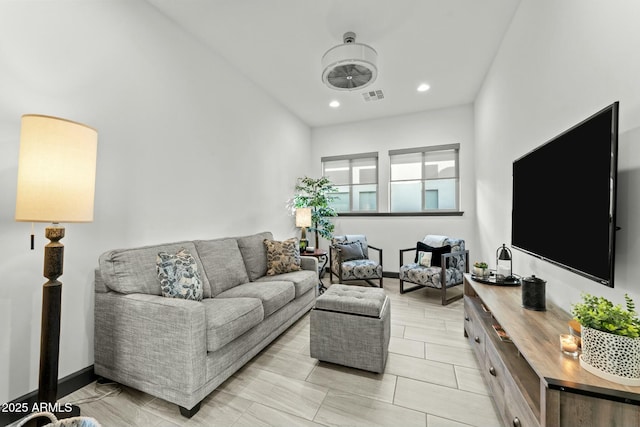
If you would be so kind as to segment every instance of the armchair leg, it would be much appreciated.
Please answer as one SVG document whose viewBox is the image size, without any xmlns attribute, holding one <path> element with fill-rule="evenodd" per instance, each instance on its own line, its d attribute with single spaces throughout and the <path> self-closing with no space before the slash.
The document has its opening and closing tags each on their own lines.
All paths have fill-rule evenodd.
<svg viewBox="0 0 640 427">
<path fill-rule="evenodd" d="M 379 284 L 378 286 L 369 279 L 364 279 L 364 281 L 368 283 L 370 286 L 374 287 L 378 287 L 382 289 L 383 287 L 383 285 L 382 278 L 379 279 Z"/>
<path fill-rule="evenodd" d="M 421 285 L 417 285 L 410 288 L 405 288 L 404 285 L 404 281 L 401 281 L 400 284 L 400 293 L 402 294 L 425 288 L 425 286 Z M 413 282 L 408 282 L 411 283 Z"/>
</svg>

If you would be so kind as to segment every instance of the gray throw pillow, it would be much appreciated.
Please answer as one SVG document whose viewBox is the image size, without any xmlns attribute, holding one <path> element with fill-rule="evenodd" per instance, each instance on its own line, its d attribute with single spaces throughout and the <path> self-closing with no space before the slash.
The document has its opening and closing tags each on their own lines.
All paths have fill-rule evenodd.
<svg viewBox="0 0 640 427">
<path fill-rule="evenodd" d="M 199 301 L 203 300 L 203 287 L 196 261 L 189 251 L 182 248 L 175 254 L 170 254 L 166 252 L 159 252 L 157 256 L 156 265 L 157 272 L 161 287 L 162 295 L 168 297 Z"/>
<path fill-rule="evenodd" d="M 339 243 L 335 245 L 341 252 L 343 262 L 353 260 L 365 259 L 361 243 L 356 241 L 357 242 L 351 242 Z"/>
</svg>

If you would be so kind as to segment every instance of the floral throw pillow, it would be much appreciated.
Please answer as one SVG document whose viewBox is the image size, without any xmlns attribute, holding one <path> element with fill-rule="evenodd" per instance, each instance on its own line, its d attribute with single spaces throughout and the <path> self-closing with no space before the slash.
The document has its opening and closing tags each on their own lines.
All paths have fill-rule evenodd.
<svg viewBox="0 0 640 427">
<path fill-rule="evenodd" d="M 267 252 L 267 270 L 266 274 L 269 276 L 295 271 L 301 270 L 300 263 L 299 243 L 295 237 L 284 241 L 277 241 L 265 239 L 264 242 Z"/>
<path fill-rule="evenodd" d="M 432 256 L 432 252 L 420 251 L 418 254 L 418 264 L 421 266 L 425 267 L 429 267 L 431 266 Z"/>
<path fill-rule="evenodd" d="M 203 299 L 203 289 L 202 282 L 195 259 L 186 249 L 182 248 L 175 254 L 170 254 L 166 252 L 158 252 L 156 263 L 158 278 L 161 284 L 162 296 L 169 297 L 200 301 Z"/>
</svg>

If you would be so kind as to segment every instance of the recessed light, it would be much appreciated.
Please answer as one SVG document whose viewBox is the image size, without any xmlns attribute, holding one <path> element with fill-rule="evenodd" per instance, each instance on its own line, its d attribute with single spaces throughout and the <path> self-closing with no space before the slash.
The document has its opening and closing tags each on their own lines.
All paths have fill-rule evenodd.
<svg viewBox="0 0 640 427">
<path fill-rule="evenodd" d="M 336 108 L 340 106 L 340 102 L 336 100 L 334 100 L 329 103 L 329 107 Z"/>
<path fill-rule="evenodd" d="M 421 92 L 425 92 L 429 90 L 430 89 L 430 85 L 426 84 L 427 83 L 422 83 L 417 87 L 417 91 Z"/>
</svg>

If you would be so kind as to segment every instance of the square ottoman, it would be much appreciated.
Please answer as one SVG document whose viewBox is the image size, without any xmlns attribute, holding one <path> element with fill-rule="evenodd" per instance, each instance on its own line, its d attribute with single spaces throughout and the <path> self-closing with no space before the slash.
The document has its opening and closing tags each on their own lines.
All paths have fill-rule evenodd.
<svg viewBox="0 0 640 427">
<path fill-rule="evenodd" d="M 324 361 L 374 372 L 382 373 L 386 364 L 390 334 L 390 302 L 383 289 L 338 284 L 334 284 L 322 295 L 317 298 L 315 307 L 311 310 L 310 325 L 310 351 L 311 357 Z"/>
</svg>

